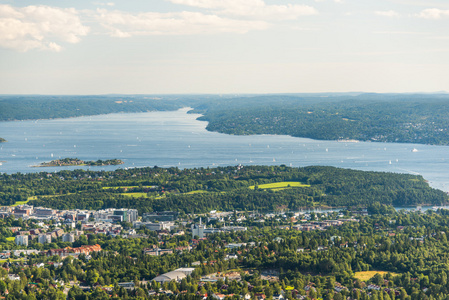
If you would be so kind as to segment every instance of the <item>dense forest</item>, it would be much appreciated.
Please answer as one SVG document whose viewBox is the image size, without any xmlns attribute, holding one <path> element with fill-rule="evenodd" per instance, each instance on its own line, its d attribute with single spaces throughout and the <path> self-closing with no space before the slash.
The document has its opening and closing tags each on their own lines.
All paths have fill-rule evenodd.
<svg viewBox="0 0 449 300">
<path fill-rule="evenodd" d="M 449 95 L 390 95 L 363 94 L 356 96 L 346 97 L 311 98 L 276 96 L 261 96 L 250 98 L 211 102 L 195 110 L 205 115 L 199 119 L 209 121 L 208 130 L 231 134 L 243 135 L 254 134 L 279 134 L 323 140 L 351 139 L 365 141 L 415 143 L 442 145 L 449 145 Z"/>
<path fill-rule="evenodd" d="M 297 210 L 303 207 L 330 206 L 338 207 L 353 206 L 365 207 L 377 202 L 390 205 L 409 205 L 428 204 L 437 205 L 449 202 L 445 192 L 430 188 L 428 184 L 421 176 L 378 172 L 368 172 L 330 167 L 314 167 L 294 168 L 283 166 L 233 166 L 229 167 L 188 169 L 150 167 L 135 169 L 97 172 L 84 170 L 64 171 L 56 173 L 0 174 L 0 205 L 11 205 L 20 201 L 29 201 L 29 204 L 64 209 L 99 209 L 115 207 L 134 208 L 138 209 L 139 213 L 155 211 L 174 210 L 184 213 L 202 213 L 212 210 L 257 210 L 262 211 Z"/>
<path fill-rule="evenodd" d="M 442 145 L 449 145 L 449 95 L 445 94 L 296 94 L 292 95 L 266 95 L 260 96 L 248 95 L 240 97 L 229 95 L 225 96 L 209 95 L 154 95 L 150 96 L 138 95 L 82 96 L 0 96 L 0 121 L 35 119 L 62 118 L 123 112 L 140 112 L 162 110 L 174 110 L 184 107 L 193 107 L 193 111 L 204 115 L 201 119 L 209 122 L 208 130 L 237 135 L 260 134 L 280 134 L 324 140 L 353 139 L 364 141 L 415 143 Z"/>
<path fill-rule="evenodd" d="M 40 119 L 65 118 L 92 115 L 115 113 L 128 113 L 154 111 L 175 110 L 185 106 L 185 102 L 174 97 L 165 96 L 164 99 L 156 96 L 56 96 L 0 96 L 0 121 Z"/>
</svg>

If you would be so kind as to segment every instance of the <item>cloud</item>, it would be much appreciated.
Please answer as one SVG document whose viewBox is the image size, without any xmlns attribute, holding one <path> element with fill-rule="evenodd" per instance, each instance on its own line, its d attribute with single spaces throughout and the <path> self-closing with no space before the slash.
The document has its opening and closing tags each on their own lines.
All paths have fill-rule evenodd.
<svg viewBox="0 0 449 300">
<path fill-rule="evenodd" d="M 237 20 L 224 18 L 214 15 L 210 15 L 197 12 L 156 13 L 156 12 L 141 13 L 135 14 L 118 11 L 110 11 L 103 9 L 98 9 L 96 18 L 101 25 L 108 30 L 109 35 L 115 37 L 126 37 L 148 35 L 181 35 L 202 34 L 225 33 L 231 32 L 234 33 L 245 33 L 251 30 L 262 30 L 268 28 L 269 24 L 263 21 L 257 21 Z"/>
<path fill-rule="evenodd" d="M 165 0 L 177 4 L 194 7 L 193 11 L 164 12 L 145 12 L 135 13 L 113 10 L 114 2 L 99 1 L 91 3 L 103 7 L 96 10 L 77 10 L 73 8 L 63 8 L 40 5 L 32 5 L 24 7 L 15 7 L 11 5 L 0 4 L 0 47 L 25 52 L 31 50 L 45 50 L 57 52 L 62 51 L 64 43 L 77 43 L 90 32 L 90 28 L 82 23 L 87 19 L 97 34 L 106 34 L 110 36 L 123 38 L 127 37 L 149 35 L 183 35 L 229 33 L 236 33 L 241 34 L 256 30 L 264 30 L 274 25 L 276 21 L 293 20 L 305 15 L 313 15 L 318 13 L 315 8 L 305 5 L 288 4 L 282 5 L 267 5 L 264 0 Z"/>
<path fill-rule="evenodd" d="M 390 11 L 375 11 L 374 13 L 377 15 L 388 17 L 396 17 L 401 16 L 398 13 L 392 10 L 388 10 Z"/>
<path fill-rule="evenodd" d="M 30 6 L 18 8 L 7 5 L 0 5 L 0 47 L 7 48 L 23 52 L 33 49 L 47 50 L 59 52 L 62 48 L 58 42 L 78 43 L 81 36 L 85 36 L 89 32 L 89 28 L 83 25 L 80 20 L 77 11 L 71 8 L 65 9 L 46 6 Z"/>
<path fill-rule="evenodd" d="M 296 19 L 301 16 L 314 15 L 318 13 L 316 9 L 310 6 L 304 5 L 289 4 L 285 5 L 267 5 L 263 0 L 168 0 L 172 3 L 213 10 L 215 14 L 223 15 L 221 14 L 237 17 L 261 19 L 268 19 L 289 20 Z"/>
<path fill-rule="evenodd" d="M 435 8 L 429 8 L 431 9 L 426 9 L 422 11 L 417 15 L 416 16 L 420 18 L 429 19 L 440 19 L 444 17 L 449 17 L 449 10 L 443 10 Z"/>
</svg>

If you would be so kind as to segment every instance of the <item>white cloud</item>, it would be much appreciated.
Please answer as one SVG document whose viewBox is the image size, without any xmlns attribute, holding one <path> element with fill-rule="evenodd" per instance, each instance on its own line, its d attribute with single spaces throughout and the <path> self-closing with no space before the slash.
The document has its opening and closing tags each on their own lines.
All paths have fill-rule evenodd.
<svg viewBox="0 0 449 300">
<path fill-rule="evenodd" d="M 422 11 L 417 15 L 416 16 L 420 18 L 429 19 L 440 19 L 444 17 L 449 17 L 449 10 L 445 10 L 434 8 L 429 8 L 431 9 L 426 9 Z"/>
<path fill-rule="evenodd" d="M 101 25 L 108 30 L 108 34 L 115 37 L 126 37 L 146 35 L 179 35 L 202 34 L 209 34 L 225 32 L 241 33 L 245 33 L 251 30 L 262 30 L 269 27 L 268 22 L 237 20 L 224 18 L 214 15 L 209 15 L 197 12 L 158 13 L 153 12 L 134 14 L 117 11 L 110 11 L 102 9 L 98 9 L 96 18 Z"/>
<path fill-rule="evenodd" d="M 80 37 L 87 35 L 90 29 L 82 24 L 75 9 L 70 8 L 66 9 L 49 7 L 50 6 L 30 6 L 19 8 L 8 5 L 0 5 L 0 47 L 7 48 L 23 52 L 33 49 L 37 49 L 55 51 L 59 51 L 63 48 L 57 43 L 61 42 L 76 43 L 80 41 Z"/>
<path fill-rule="evenodd" d="M 388 10 L 390 11 L 375 11 L 375 14 L 378 15 L 388 17 L 398 17 L 399 15 L 398 13 L 392 10 Z"/>
<path fill-rule="evenodd" d="M 233 16 L 250 18 L 275 19 L 285 20 L 288 19 L 296 19 L 301 16 L 314 15 L 318 13 L 316 9 L 310 6 L 304 5 L 289 4 L 285 5 L 267 5 L 263 0 L 167 0 L 173 3 L 212 10 L 217 14 L 221 14 Z"/>
</svg>

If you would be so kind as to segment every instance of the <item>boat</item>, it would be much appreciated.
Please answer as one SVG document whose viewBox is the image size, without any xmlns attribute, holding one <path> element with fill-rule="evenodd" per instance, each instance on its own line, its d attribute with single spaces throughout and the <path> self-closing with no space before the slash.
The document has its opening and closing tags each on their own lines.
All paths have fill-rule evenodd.
<svg viewBox="0 0 449 300">
<path fill-rule="evenodd" d="M 418 152 L 418 151 L 415 147 L 414 149 L 413 147 L 412 152 Z"/>
</svg>

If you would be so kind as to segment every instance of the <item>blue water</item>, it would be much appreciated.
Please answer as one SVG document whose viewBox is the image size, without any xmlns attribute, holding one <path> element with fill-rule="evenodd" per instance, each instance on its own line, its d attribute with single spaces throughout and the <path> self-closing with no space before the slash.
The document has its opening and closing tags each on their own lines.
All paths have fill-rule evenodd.
<svg viewBox="0 0 449 300">
<path fill-rule="evenodd" d="M 421 174 L 433 187 L 449 192 L 449 147 L 414 144 L 400 144 L 386 143 L 321 141 L 285 136 L 264 135 L 250 136 L 235 136 L 205 131 L 206 122 L 195 120 L 199 115 L 187 114 L 188 108 L 173 112 L 156 112 L 125 114 L 115 114 L 64 119 L 29 121 L 0 122 L 0 136 L 9 141 L 0 145 L 0 172 L 13 173 L 20 172 L 24 173 L 45 171 L 50 172 L 67 169 L 75 169 L 72 167 L 32 168 L 33 165 L 59 158 L 71 157 L 86 160 L 110 159 L 115 158 L 124 160 L 125 164 L 119 166 L 91 167 L 92 170 L 112 170 L 118 168 L 152 166 L 168 167 L 175 166 L 182 168 L 236 165 L 276 165 L 283 164 L 290 166 L 326 165 L 353 169 L 417 174 Z M 415 147 L 418 151 L 412 152 Z"/>
</svg>

